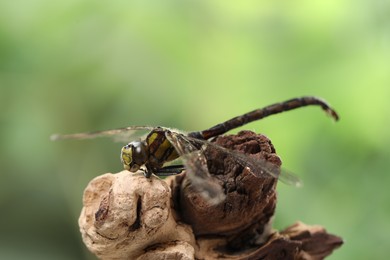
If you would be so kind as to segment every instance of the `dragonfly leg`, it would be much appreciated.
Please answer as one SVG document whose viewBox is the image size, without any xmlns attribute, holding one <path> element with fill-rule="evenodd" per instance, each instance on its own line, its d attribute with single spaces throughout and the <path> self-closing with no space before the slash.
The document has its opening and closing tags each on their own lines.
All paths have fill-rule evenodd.
<svg viewBox="0 0 390 260">
<path fill-rule="evenodd" d="M 158 176 L 167 176 L 176 175 L 182 173 L 185 168 L 183 165 L 170 165 L 172 166 L 167 166 L 160 169 L 159 168 L 157 172 L 154 173 Z"/>
<path fill-rule="evenodd" d="M 141 168 L 142 171 L 144 171 L 144 175 L 146 178 L 150 178 L 153 172 L 152 168 L 148 165 L 145 165 L 146 169 Z"/>
</svg>

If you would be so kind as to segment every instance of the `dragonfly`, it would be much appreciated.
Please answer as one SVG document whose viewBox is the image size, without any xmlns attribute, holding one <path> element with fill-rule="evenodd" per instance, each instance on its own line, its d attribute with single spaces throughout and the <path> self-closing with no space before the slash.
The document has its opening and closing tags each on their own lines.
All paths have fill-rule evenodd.
<svg viewBox="0 0 390 260">
<path fill-rule="evenodd" d="M 304 96 L 273 104 L 230 119 L 205 130 L 186 133 L 178 130 L 165 127 L 141 126 L 133 126 L 101 131 L 61 135 L 57 134 L 51 136 L 51 140 L 78 139 L 89 139 L 98 137 L 129 138 L 133 133 L 142 130 L 149 131 L 145 138 L 131 141 L 121 148 L 120 158 L 124 169 L 132 172 L 143 171 L 145 177 L 150 178 L 153 174 L 159 176 L 166 176 L 179 174 L 184 171 L 198 191 L 214 205 L 224 200 L 224 193 L 221 186 L 217 184 L 208 171 L 205 149 L 209 147 L 216 149 L 228 155 L 241 165 L 246 168 L 254 175 L 260 177 L 266 176 L 276 178 L 289 185 L 298 186 L 302 184 L 299 178 L 293 174 L 264 160 L 252 158 L 248 155 L 222 147 L 212 142 L 213 139 L 231 130 L 272 115 L 307 106 L 319 106 L 337 122 L 339 117 L 335 110 L 328 105 L 326 101 L 312 96 Z M 166 165 L 180 157 L 182 164 L 176 165 Z"/>
</svg>

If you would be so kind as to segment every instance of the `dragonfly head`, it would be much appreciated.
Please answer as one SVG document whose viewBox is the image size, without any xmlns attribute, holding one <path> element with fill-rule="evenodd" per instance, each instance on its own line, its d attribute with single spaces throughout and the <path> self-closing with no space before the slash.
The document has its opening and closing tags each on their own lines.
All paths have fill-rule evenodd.
<svg viewBox="0 0 390 260">
<path fill-rule="evenodd" d="M 121 160 L 125 169 L 131 171 L 131 172 L 135 172 L 139 170 L 141 166 L 145 164 L 147 160 L 147 150 L 146 146 L 144 142 L 138 141 L 133 141 L 122 147 L 121 152 Z"/>
</svg>

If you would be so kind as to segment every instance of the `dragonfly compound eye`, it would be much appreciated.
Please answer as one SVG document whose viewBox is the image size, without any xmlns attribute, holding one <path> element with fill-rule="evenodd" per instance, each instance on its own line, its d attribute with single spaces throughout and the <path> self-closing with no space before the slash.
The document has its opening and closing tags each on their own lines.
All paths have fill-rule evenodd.
<svg viewBox="0 0 390 260">
<path fill-rule="evenodd" d="M 146 162 L 147 158 L 145 148 L 142 142 L 136 142 L 136 141 L 128 144 L 122 148 L 121 153 L 121 160 L 125 169 L 134 172 L 138 171 L 142 165 Z"/>
</svg>

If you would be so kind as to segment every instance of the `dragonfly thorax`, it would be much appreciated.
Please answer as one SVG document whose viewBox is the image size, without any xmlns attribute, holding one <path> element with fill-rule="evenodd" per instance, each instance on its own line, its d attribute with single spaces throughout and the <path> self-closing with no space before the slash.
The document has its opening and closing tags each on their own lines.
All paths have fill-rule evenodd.
<svg viewBox="0 0 390 260">
<path fill-rule="evenodd" d="M 139 141 L 133 141 L 122 147 L 121 152 L 121 160 L 125 169 L 134 172 L 138 171 L 142 165 L 143 165 L 147 162 L 148 158 L 148 151 L 147 146 L 145 142 Z"/>
</svg>

